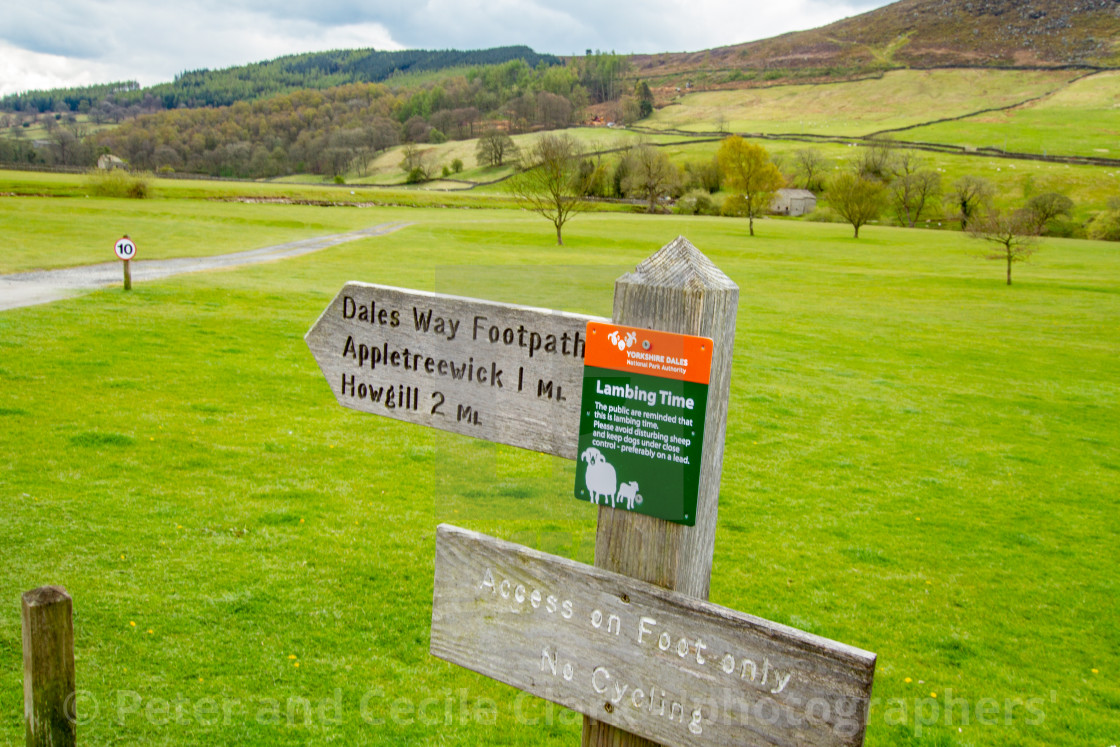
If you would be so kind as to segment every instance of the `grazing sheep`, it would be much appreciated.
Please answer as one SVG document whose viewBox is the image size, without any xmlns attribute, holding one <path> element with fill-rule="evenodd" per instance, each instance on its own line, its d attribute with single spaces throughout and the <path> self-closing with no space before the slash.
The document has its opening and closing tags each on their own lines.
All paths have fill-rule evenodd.
<svg viewBox="0 0 1120 747">
<path fill-rule="evenodd" d="M 625 501 L 627 510 L 634 510 L 635 505 L 641 505 L 643 498 L 638 492 L 639 486 L 636 481 L 630 481 L 619 486 L 617 493 L 617 502 L 621 504 Z"/>
<path fill-rule="evenodd" d="M 591 496 L 591 501 L 598 504 L 601 496 L 605 505 L 608 498 L 614 504 L 617 487 L 617 479 L 614 467 L 608 463 L 598 448 L 590 447 L 582 453 L 580 458 L 588 464 L 585 476 L 585 482 Z"/>
</svg>

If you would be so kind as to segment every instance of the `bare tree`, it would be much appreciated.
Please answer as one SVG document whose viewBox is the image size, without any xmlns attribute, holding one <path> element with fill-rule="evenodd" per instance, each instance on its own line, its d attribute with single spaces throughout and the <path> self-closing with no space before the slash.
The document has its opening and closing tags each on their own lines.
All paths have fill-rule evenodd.
<svg viewBox="0 0 1120 747">
<path fill-rule="evenodd" d="M 819 192 L 824 186 L 824 175 L 828 167 L 828 161 L 819 150 L 810 148 L 795 150 L 792 155 L 793 167 L 796 184 L 805 189 Z"/>
<path fill-rule="evenodd" d="M 985 179 L 972 175 L 965 175 L 954 182 L 951 194 L 947 198 L 957 210 L 962 230 L 967 230 L 970 219 L 989 203 L 995 191 L 993 185 Z"/>
<path fill-rule="evenodd" d="M 400 165 L 401 169 L 407 173 L 407 180 L 411 183 L 421 182 L 430 180 L 435 172 L 435 158 L 433 149 L 421 149 L 414 143 L 406 143 L 402 150 L 403 157 Z"/>
<path fill-rule="evenodd" d="M 518 152 L 518 147 L 507 132 L 492 127 L 484 133 L 478 140 L 476 146 L 476 159 L 478 163 L 496 167 L 502 166 L 507 159 L 516 159 Z"/>
<path fill-rule="evenodd" d="M 584 187 L 579 178 L 581 157 L 581 150 L 578 143 L 572 136 L 565 134 L 545 134 L 536 140 L 526 154 L 527 169 L 513 178 L 510 183 L 510 190 L 531 210 L 551 221 L 556 228 L 557 244 L 562 245 L 562 227 L 573 216 L 587 207 Z"/>
<path fill-rule="evenodd" d="M 984 258 L 992 260 L 1001 260 L 1006 262 L 1006 285 L 1012 285 L 1012 267 L 1015 262 L 1027 261 L 1036 250 L 1032 216 L 1027 210 L 1005 211 L 990 209 L 976 217 L 971 221 L 967 230 L 972 237 L 984 240 L 991 244 L 990 251 L 982 253 Z"/>
<path fill-rule="evenodd" d="M 938 201 L 941 193 L 941 178 L 938 172 L 926 169 L 912 173 L 901 173 L 889 186 L 891 200 L 899 221 L 913 228 L 928 205 Z"/>
<path fill-rule="evenodd" d="M 1035 233 L 1041 234 L 1045 229 L 1048 222 L 1061 216 L 1070 217 L 1074 206 L 1073 201 L 1065 195 L 1057 192 L 1047 192 L 1031 197 L 1027 202 L 1025 209 L 1029 216 Z"/>
<path fill-rule="evenodd" d="M 856 167 L 858 174 L 866 179 L 873 179 L 885 183 L 890 182 L 896 172 L 897 166 L 896 144 L 891 137 L 884 136 L 871 139 L 861 146 L 856 162 Z"/>
<path fill-rule="evenodd" d="M 680 187 L 680 172 L 664 152 L 648 144 L 642 144 L 629 153 L 631 160 L 630 167 L 622 183 L 624 194 L 641 196 L 647 199 L 647 213 L 655 212 L 659 200 L 671 194 Z"/>
<path fill-rule="evenodd" d="M 843 172 L 833 179 L 828 191 L 829 205 L 854 227 L 854 237 L 858 239 L 860 227 L 879 216 L 883 210 L 885 199 L 885 188 L 883 184 L 874 179 L 852 172 Z"/>
</svg>

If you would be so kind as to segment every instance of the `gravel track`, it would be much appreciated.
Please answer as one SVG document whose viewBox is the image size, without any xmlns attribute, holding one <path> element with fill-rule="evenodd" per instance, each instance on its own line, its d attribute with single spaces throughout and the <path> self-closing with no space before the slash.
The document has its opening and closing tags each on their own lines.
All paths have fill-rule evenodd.
<svg viewBox="0 0 1120 747">
<path fill-rule="evenodd" d="M 180 274 L 212 270 L 273 261 L 304 255 L 358 239 L 386 235 L 411 225 L 407 223 L 385 223 L 356 231 L 307 239 L 246 251 L 208 257 L 149 260 L 133 260 L 131 272 L 133 283 L 164 278 Z M 82 292 L 122 284 L 123 273 L 118 260 L 94 265 L 53 270 L 42 270 L 0 276 L 0 311 L 51 302 L 76 295 Z"/>
</svg>

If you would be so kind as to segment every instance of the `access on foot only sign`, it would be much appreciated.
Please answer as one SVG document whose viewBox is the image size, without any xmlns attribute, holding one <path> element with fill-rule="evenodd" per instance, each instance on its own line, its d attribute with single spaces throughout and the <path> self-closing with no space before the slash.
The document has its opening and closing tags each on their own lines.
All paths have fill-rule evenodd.
<svg viewBox="0 0 1120 747">
<path fill-rule="evenodd" d="M 603 322 L 588 322 L 575 494 L 580 499 L 649 515 L 690 526 L 695 520 L 713 342 L 708 338 L 629 327 Z"/>
<path fill-rule="evenodd" d="M 654 586 L 638 580 L 449 525 L 437 528 L 430 651 L 436 656 L 664 745 L 858 745 L 863 743 L 876 655 L 869 652 Z"/>
</svg>

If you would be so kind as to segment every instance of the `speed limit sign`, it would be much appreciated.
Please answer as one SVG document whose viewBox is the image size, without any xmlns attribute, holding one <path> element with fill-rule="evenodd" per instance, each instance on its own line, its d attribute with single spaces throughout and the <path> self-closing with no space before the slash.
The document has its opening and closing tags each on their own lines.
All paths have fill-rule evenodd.
<svg viewBox="0 0 1120 747">
<path fill-rule="evenodd" d="M 122 260 L 127 261 L 134 259 L 136 252 L 136 247 L 133 241 L 127 235 L 118 240 L 114 246 L 114 250 L 117 257 Z"/>
</svg>

